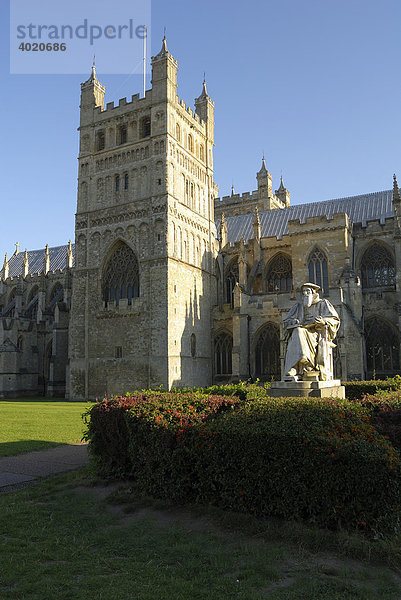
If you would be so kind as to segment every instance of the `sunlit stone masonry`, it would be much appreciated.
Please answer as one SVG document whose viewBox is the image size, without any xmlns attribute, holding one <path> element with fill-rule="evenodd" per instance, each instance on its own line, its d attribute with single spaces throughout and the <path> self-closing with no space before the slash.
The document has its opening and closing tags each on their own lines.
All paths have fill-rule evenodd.
<svg viewBox="0 0 401 600">
<path fill-rule="evenodd" d="M 203 81 L 193 109 L 177 96 L 177 63 L 163 38 L 161 51 L 152 58 L 152 86 L 142 99 L 137 95 L 105 104 L 105 90 L 93 68 L 89 79 L 81 85 L 79 166 L 75 243 L 36 250 L 8 249 L 0 275 L 0 398 L 36 394 L 77 400 L 130 391 L 138 388 L 204 385 L 241 379 L 279 380 L 283 377 L 286 342 L 283 319 L 298 298 L 304 281 L 319 285 L 321 298 L 328 299 L 341 320 L 332 350 L 333 378 L 346 380 L 393 375 L 400 371 L 401 259 L 401 195 L 394 175 L 392 190 L 301 205 L 290 206 L 290 194 L 281 180 L 276 191 L 264 156 L 256 169 L 256 190 L 219 198 L 213 170 L 214 128 L 214 104 Z"/>
</svg>

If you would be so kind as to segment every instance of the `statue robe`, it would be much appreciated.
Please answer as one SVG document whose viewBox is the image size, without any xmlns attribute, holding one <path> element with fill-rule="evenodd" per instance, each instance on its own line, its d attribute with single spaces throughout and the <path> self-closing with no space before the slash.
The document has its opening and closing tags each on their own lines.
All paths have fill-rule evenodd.
<svg viewBox="0 0 401 600">
<path fill-rule="evenodd" d="M 329 380 L 333 378 L 332 361 L 332 348 L 335 346 L 332 341 L 336 334 L 340 324 L 338 313 L 329 301 L 325 299 L 320 299 L 309 307 L 305 307 L 302 302 L 296 303 L 291 309 L 283 322 L 289 336 L 285 361 L 284 375 L 288 374 L 291 369 L 296 369 L 298 375 L 302 375 L 302 369 L 300 364 L 319 371 L 319 380 Z M 317 316 L 322 317 L 326 325 L 321 329 L 307 328 L 305 326 L 313 323 Z M 292 324 L 295 319 L 300 322 L 296 325 Z"/>
</svg>

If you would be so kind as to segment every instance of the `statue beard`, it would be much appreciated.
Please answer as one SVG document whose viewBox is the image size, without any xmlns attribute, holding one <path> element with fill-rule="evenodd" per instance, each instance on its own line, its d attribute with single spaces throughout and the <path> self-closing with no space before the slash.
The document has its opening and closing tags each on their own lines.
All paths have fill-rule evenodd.
<svg viewBox="0 0 401 600">
<path fill-rule="evenodd" d="M 308 308 L 312 305 L 313 301 L 313 295 L 308 295 L 303 297 L 303 303 L 304 307 Z"/>
</svg>

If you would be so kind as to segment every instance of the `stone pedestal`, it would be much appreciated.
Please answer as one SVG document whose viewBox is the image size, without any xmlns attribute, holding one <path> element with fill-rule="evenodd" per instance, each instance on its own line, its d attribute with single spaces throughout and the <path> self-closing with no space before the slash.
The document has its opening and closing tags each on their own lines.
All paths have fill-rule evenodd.
<svg viewBox="0 0 401 600">
<path fill-rule="evenodd" d="M 331 380 L 329 381 L 286 381 L 272 382 L 271 387 L 267 392 L 271 397 L 309 397 L 332 398 L 345 399 L 345 387 L 341 385 L 341 380 Z"/>
</svg>

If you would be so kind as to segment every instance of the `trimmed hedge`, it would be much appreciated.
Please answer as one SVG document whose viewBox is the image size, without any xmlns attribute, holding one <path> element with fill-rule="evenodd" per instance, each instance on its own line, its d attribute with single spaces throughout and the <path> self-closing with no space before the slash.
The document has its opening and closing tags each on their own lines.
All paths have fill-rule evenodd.
<svg viewBox="0 0 401 600">
<path fill-rule="evenodd" d="M 242 403 L 237 398 L 216 396 L 210 398 L 196 394 L 145 394 L 106 400 L 95 405 L 88 413 L 88 432 L 89 448 L 102 475 L 130 477 L 145 493 L 176 502 L 192 502 L 209 503 L 233 510 L 249 512 L 265 516 L 272 515 L 289 519 L 303 519 L 325 527 L 358 528 L 375 532 L 395 529 L 400 515 L 401 467 L 398 454 L 387 440 L 378 434 L 369 422 L 369 410 L 361 404 L 320 399 L 265 399 Z"/>
<path fill-rule="evenodd" d="M 379 392 L 386 392 L 396 390 L 401 390 L 401 376 L 396 376 L 385 380 L 356 381 L 342 382 L 345 387 L 345 394 L 347 399 L 352 400 L 361 400 L 365 394 L 374 395 Z"/>
<path fill-rule="evenodd" d="M 206 387 L 188 388 L 179 388 L 172 390 L 178 393 L 186 392 L 191 393 L 199 393 L 209 395 L 234 396 L 238 397 L 241 401 L 260 399 L 267 397 L 267 391 L 271 386 L 270 382 L 261 383 L 258 379 L 254 384 L 247 381 L 240 381 L 236 383 L 222 384 L 218 384 Z"/>
</svg>

